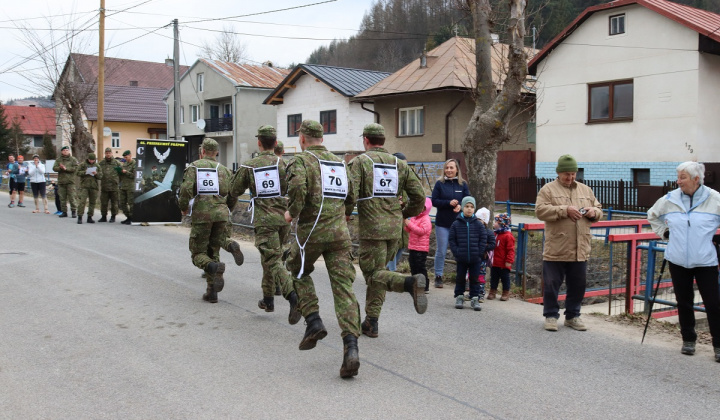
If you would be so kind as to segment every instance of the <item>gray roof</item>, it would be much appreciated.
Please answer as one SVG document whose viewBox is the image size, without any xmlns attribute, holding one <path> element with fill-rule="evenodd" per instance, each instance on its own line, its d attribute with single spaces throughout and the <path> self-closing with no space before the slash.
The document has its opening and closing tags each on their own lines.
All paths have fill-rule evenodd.
<svg viewBox="0 0 720 420">
<path fill-rule="evenodd" d="M 104 121 L 156 123 L 167 124 L 167 105 L 162 101 L 168 89 L 131 86 L 121 86 L 105 85 Z M 88 120 L 97 120 L 97 93 L 89 95 L 83 104 Z"/>
</svg>

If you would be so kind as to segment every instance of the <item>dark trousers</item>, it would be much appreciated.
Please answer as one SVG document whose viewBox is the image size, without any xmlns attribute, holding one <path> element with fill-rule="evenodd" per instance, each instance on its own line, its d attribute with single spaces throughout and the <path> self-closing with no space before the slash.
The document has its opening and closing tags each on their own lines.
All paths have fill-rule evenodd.
<svg viewBox="0 0 720 420">
<path fill-rule="evenodd" d="M 460 296 L 464 295 L 466 280 L 466 276 L 469 270 L 469 295 L 471 299 L 479 296 L 480 290 L 478 279 L 480 272 L 481 262 L 479 261 L 472 263 L 457 261 L 456 266 L 457 273 L 456 278 L 456 283 L 454 293 L 454 297 Z"/>
<path fill-rule="evenodd" d="M 491 269 L 491 289 L 497 290 L 500 282 L 502 283 L 503 291 L 510 291 L 510 269 L 500 267 L 496 267 L 492 266 Z"/>
<path fill-rule="evenodd" d="M 559 318 L 559 311 L 558 296 L 561 285 L 565 280 L 567 289 L 564 315 L 567 319 L 571 319 L 580 316 L 581 304 L 585 294 L 587 262 L 543 261 L 543 280 L 544 284 L 543 303 L 544 308 L 542 313 L 546 317 Z"/>
<path fill-rule="evenodd" d="M 419 274 L 423 274 L 426 279 L 426 283 L 425 290 L 428 291 L 429 287 L 428 273 L 427 271 L 426 264 L 428 252 L 421 251 L 409 250 L 409 262 L 411 273 L 412 275 Z"/>
<path fill-rule="evenodd" d="M 718 266 L 698 267 L 689 269 L 672 263 L 668 261 L 676 298 L 682 340 L 694 342 L 698 339 L 695 330 L 695 316 L 693 306 L 695 295 L 693 285 L 693 277 L 704 304 L 714 347 L 720 347 L 720 287 L 718 281 Z"/>
<path fill-rule="evenodd" d="M 38 198 L 40 195 L 42 198 L 46 198 L 46 183 L 44 182 L 37 182 L 39 183 L 31 182 L 31 187 L 33 195 L 34 198 Z"/>
</svg>

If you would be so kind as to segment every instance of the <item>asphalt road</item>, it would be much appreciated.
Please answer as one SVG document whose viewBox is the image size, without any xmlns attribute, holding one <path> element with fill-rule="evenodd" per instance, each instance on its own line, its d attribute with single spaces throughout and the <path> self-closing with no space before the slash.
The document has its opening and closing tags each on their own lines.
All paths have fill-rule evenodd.
<svg viewBox="0 0 720 420">
<path fill-rule="evenodd" d="M 343 353 L 325 266 L 319 264 L 314 275 L 328 336 L 311 351 L 297 350 L 305 325 L 287 325 L 287 303 L 276 299 L 276 313 L 265 313 L 256 306 L 261 295 L 259 255 L 250 242 L 241 244 L 247 257 L 242 267 L 235 266 L 230 255 L 224 252 L 226 285 L 217 305 L 201 301 L 205 282 L 190 261 L 187 243 L 189 229 L 178 227 L 130 227 L 114 223 L 76 225 L 75 220 L 31 213 L 31 209 L 7 208 L 7 193 L 0 193 L 0 271 L 0 419 L 70 419 L 103 418 L 132 419 L 270 418 L 347 419 L 363 418 L 396 419 L 491 418 L 518 419 L 588 419 L 633 418 L 641 419 L 716 418 L 720 404 L 720 363 L 714 363 L 711 346 L 701 345 L 695 357 L 681 356 L 679 340 L 653 334 L 640 346 L 641 330 L 585 315 L 588 332 L 579 332 L 562 327 L 555 333 L 543 331 L 541 307 L 515 300 L 486 302 L 482 312 L 454 309 L 451 288 L 431 289 L 427 314 L 415 315 L 409 294 L 389 294 L 380 321 L 380 338 L 360 337 L 361 372 L 355 379 L 343 380 L 338 376 Z M 363 305 L 365 285 L 358 269 L 354 290 Z"/>
</svg>

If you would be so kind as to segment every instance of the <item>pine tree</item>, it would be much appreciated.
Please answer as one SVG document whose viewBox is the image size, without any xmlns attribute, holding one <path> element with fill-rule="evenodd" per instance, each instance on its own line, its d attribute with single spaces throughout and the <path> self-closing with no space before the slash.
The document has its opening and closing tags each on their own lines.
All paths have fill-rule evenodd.
<svg viewBox="0 0 720 420">
<path fill-rule="evenodd" d="M 13 152 L 9 149 L 10 139 L 10 128 L 8 127 L 7 118 L 5 112 L 5 108 L 0 100 L 0 160 L 7 160 L 9 153 Z"/>
</svg>

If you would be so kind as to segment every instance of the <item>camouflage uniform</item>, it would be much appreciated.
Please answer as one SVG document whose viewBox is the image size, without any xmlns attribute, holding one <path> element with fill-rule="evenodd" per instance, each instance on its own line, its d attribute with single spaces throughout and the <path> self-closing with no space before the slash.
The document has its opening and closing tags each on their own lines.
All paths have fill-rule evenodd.
<svg viewBox="0 0 720 420">
<path fill-rule="evenodd" d="M 99 172 L 102 172 L 102 178 L 100 199 L 101 207 L 101 214 L 102 218 L 106 217 L 108 210 L 108 201 L 110 201 L 110 206 L 111 216 L 114 217 L 118 214 L 118 197 L 119 173 L 121 166 L 119 162 L 113 158 L 104 158 L 98 161 Z"/>
<path fill-rule="evenodd" d="M 359 253 L 359 264 L 367 284 L 365 311 L 367 317 L 372 319 L 376 323 L 379 316 L 385 299 L 386 291 L 401 292 L 407 291 L 405 284 L 408 276 L 387 270 L 386 264 L 394 258 L 402 240 L 403 219 L 417 215 L 424 209 L 425 195 L 420 181 L 411 168 L 402 159 L 397 159 L 381 147 L 371 147 L 366 153 L 357 157 L 350 162 L 350 172 L 358 199 L 359 229 L 360 246 Z M 397 192 L 391 196 L 374 196 L 374 181 L 373 164 L 397 165 Z M 403 210 L 397 196 L 404 192 L 408 198 Z"/>
<path fill-rule="evenodd" d="M 85 204 L 88 199 L 88 210 L 87 214 L 89 219 L 93 216 L 98 196 L 99 187 L 97 182 L 102 179 L 102 173 L 98 168 L 95 175 L 86 174 L 87 169 L 90 167 L 97 167 L 98 161 L 91 163 L 86 160 L 78 166 L 77 174 L 80 178 L 79 201 L 78 210 L 78 215 L 81 219 L 85 211 Z"/>
<path fill-rule="evenodd" d="M 72 156 L 64 156 L 60 155 L 56 160 L 53 166 L 53 171 L 58 172 L 58 178 L 57 182 L 58 186 L 58 192 L 61 203 L 61 212 L 66 213 L 68 202 L 70 205 L 71 210 L 74 214 L 77 210 L 76 195 L 76 174 L 78 163 L 76 159 Z M 65 165 L 65 170 L 61 169 L 59 165 Z"/>
<path fill-rule="evenodd" d="M 119 197 L 119 201 L 122 211 L 128 219 L 132 218 L 134 203 L 135 177 L 137 164 L 136 160 L 131 158 L 130 160 L 121 164 L 121 169 L 127 171 L 124 173 L 120 172 L 119 176 L 120 182 Z"/>
</svg>

